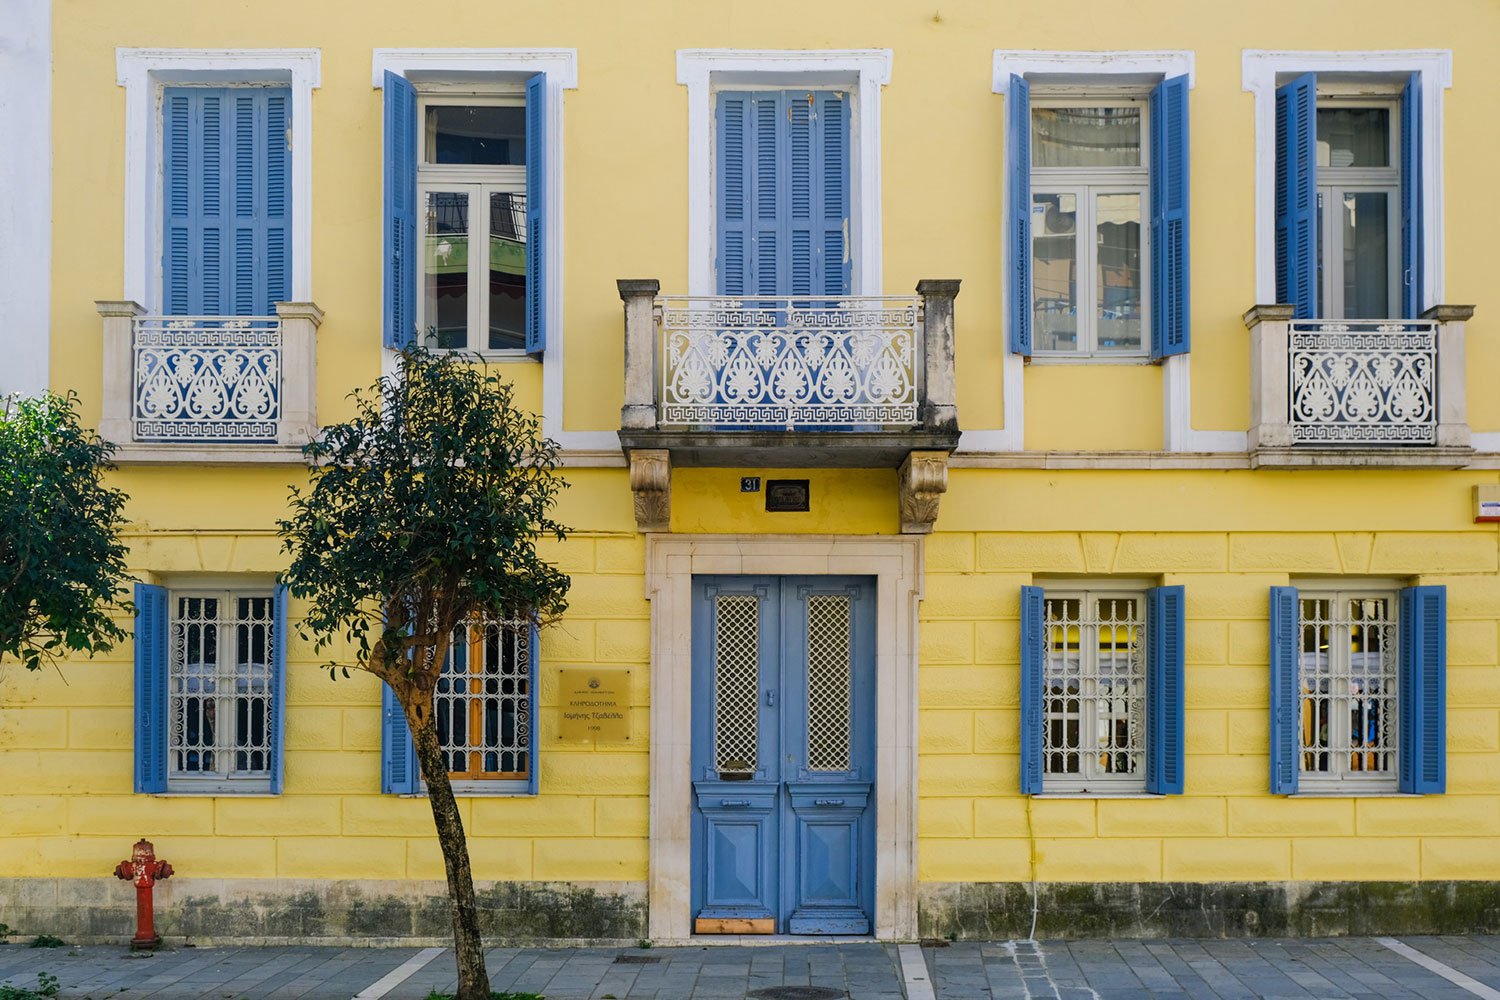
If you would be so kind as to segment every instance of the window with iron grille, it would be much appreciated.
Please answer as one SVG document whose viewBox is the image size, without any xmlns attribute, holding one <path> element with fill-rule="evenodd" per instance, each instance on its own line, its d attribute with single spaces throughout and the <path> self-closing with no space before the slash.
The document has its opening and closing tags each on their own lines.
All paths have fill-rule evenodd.
<svg viewBox="0 0 1500 1000">
<path fill-rule="evenodd" d="M 271 790 L 273 714 L 284 709 L 275 703 L 273 595 L 269 592 L 176 592 L 172 595 L 168 664 L 167 706 L 168 718 L 168 787 L 173 790 L 190 790 L 214 783 L 230 782 L 239 791 Z"/>
<path fill-rule="evenodd" d="M 529 622 L 517 620 L 488 620 L 460 628 L 455 634 L 447 662 L 437 684 L 434 702 L 439 737 L 452 781 L 460 785 L 474 783 L 469 790 L 500 790 L 518 786 L 524 789 L 531 775 L 532 684 L 530 644 L 533 632 Z"/>
<path fill-rule="evenodd" d="M 1043 683 L 1043 789 L 1049 792 L 1144 791 L 1146 786 L 1146 595 L 1139 591 L 1072 591 L 1048 589 L 1045 596 L 1045 653 Z"/>
<path fill-rule="evenodd" d="M 1305 790 L 1344 790 L 1395 791 L 1398 783 L 1399 710 L 1398 594 L 1390 591 L 1302 591 L 1299 596 L 1299 685 L 1301 704 L 1298 730 L 1299 787 Z"/>
</svg>

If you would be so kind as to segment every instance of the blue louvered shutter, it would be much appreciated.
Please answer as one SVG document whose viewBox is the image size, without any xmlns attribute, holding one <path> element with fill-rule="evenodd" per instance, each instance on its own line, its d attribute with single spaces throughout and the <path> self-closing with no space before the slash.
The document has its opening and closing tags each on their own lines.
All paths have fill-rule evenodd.
<svg viewBox="0 0 1500 1000">
<path fill-rule="evenodd" d="M 1147 688 L 1147 792 L 1154 794 L 1182 794 L 1184 786 L 1185 622 L 1185 590 L 1181 585 L 1151 588 L 1147 594 L 1148 635 L 1147 640 L 1148 667 Z"/>
<path fill-rule="evenodd" d="M 386 794 L 417 794 L 420 774 L 413 742 L 404 712 L 389 685 L 382 683 L 382 792 Z"/>
<path fill-rule="evenodd" d="M 160 586 L 136 584 L 134 593 L 135 613 L 135 660 L 134 723 L 135 739 L 134 790 L 138 793 L 161 793 L 167 791 L 167 768 L 168 596 L 167 590 Z"/>
<path fill-rule="evenodd" d="M 1277 302 L 1295 305 L 1295 318 L 1316 318 L 1318 302 L 1316 174 L 1316 80 L 1314 74 L 1304 74 L 1276 90 L 1275 240 Z"/>
<path fill-rule="evenodd" d="M 547 250 L 548 239 L 544 224 L 548 201 L 546 163 L 547 91 L 545 74 L 535 74 L 527 80 L 525 98 L 527 213 L 525 331 L 527 353 L 539 357 L 545 350 L 547 342 L 546 293 L 549 282 L 549 256 Z"/>
<path fill-rule="evenodd" d="M 1422 129 L 1420 75 L 1413 72 L 1403 89 L 1400 115 L 1401 229 L 1402 302 L 1403 316 L 1410 319 L 1419 318 L 1423 310 L 1424 260 L 1423 255 L 1422 168 L 1421 150 Z"/>
<path fill-rule="evenodd" d="M 1032 247 L 1030 172 L 1030 125 L 1029 84 L 1019 75 L 1011 75 L 1006 110 L 1006 145 L 1009 189 L 1008 195 L 1010 258 L 1007 276 L 1007 294 L 1010 325 L 1010 352 L 1030 357 L 1033 347 L 1031 303 Z"/>
<path fill-rule="evenodd" d="M 163 178 L 164 199 L 163 298 L 168 315 L 273 315 L 274 303 L 290 297 L 290 152 L 288 148 L 290 90 L 262 88 L 166 88 L 163 97 L 165 147 Z"/>
<path fill-rule="evenodd" d="M 753 243 L 752 204 L 747 195 L 754 189 L 750 163 L 752 99 L 749 93 L 724 91 L 717 96 L 716 158 L 717 291 L 721 294 L 739 296 L 752 286 L 748 248 Z"/>
<path fill-rule="evenodd" d="M 1043 790 L 1044 667 L 1046 647 L 1044 588 L 1024 585 L 1021 589 L 1020 612 L 1021 617 L 1020 770 L 1020 790 L 1022 794 L 1040 794 Z"/>
<path fill-rule="evenodd" d="M 1400 792 L 1419 794 L 1443 794 L 1446 782 L 1446 586 L 1419 586 L 1402 589 L 1400 599 L 1400 757 L 1398 782 Z"/>
<path fill-rule="evenodd" d="M 1269 630 L 1270 704 L 1269 735 L 1270 790 L 1274 794 L 1288 795 L 1297 793 L 1299 770 L 1299 725 L 1301 713 L 1301 698 L 1299 672 L 1300 628 L 1298 589 L 1294 587 L 1271 587 L 1269 601 Z"/>
<path fill-rule="evenodd" d="M 416 270 L 418 251 L 415 220 L 416 214 L 417 99 L 414 87 L 402 77 L 387 70 L 384 79 L 384 216 L 383 257 L 385 270 L 383 282 L 383 342 L 386 347 L 400 350 L 412 344 L 415 338 L 417 281 Z"/>
<path fill-rule="evenodd" d="M 848 156 L 849 121 L 847 100 L 842 92 L 820 91 L 788 91 L 781 95 L 786 114 L 778 116 L 778 127 L 784 120 L 785 138 L 779 145 L 786 150 L 784 191 L 779 238 L 786 248 L 786 260 L 781 270 L 789 279 L 789 287 L 758 289 L 800 296 L 819 295 L 843 296 L 849 293 L 850 271 L 846 251 L 849 195 Z"/>
<path fill-rule="evenodd" d="M 534 621 L 530 624 L 528 641 L 529 671 L 527 684 L 528 702 L 528 794 L 538 794 L 540 763 L 538 753 L 539 744 L 538 735 L 540 727 L 539 713 L 540 657 L 540 634 L 538 624 Z"/>
<path fill-rule="evenodd" d="M 287 708 L 286 682 L 287 662 L 288 593 L 285 586 L 277 585 L 273 600 L 273 641 L 271 725 L 270 734 L 270 789 L 273 794 L 279 794 L 283 791 L 285 727 Z"/>
<path fill-rule="evenodd" d="M 1150 99 L 1151 292 L 1152 355 L 1154 359 L 1189 352 L 1190 342 L 1189 165 L 1188 78 L 1184 75 L 1167 79 L 1153 89 Z"/>
</svg>

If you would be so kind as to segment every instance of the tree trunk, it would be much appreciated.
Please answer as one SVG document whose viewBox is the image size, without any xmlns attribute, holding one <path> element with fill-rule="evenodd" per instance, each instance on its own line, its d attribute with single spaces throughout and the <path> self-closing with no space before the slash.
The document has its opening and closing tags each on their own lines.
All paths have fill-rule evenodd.
<svg viewBox="0 0 1500 1000">
<path fill-rule="evenodd" d="M 458 976 L 457 1000 L 490 1000 L 491 991 L 484 959 L 472 872 L 465 834 L 438 737 L 435 718 L 429 711 L 419 723 L 408 717 L 416 752 L 427 787 L 429 800 L 444 860 L 451 906 Z"/>
</svg>

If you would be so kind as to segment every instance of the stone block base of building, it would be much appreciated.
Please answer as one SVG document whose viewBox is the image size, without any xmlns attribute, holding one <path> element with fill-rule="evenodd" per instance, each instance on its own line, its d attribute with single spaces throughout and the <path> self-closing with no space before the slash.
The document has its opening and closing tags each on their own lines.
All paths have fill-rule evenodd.
<svg viewBox="0 0 1500 1000">
<path fill-rule="evenodd" d="M 177 878 L 156 885 L 156 928 L 167 941 L 212 945 L 262 944 L 439 945 L 451 943 L 450 913 L 445 883 L 425 881 Z M 488 945 L 524 942 L 632 944 L 645 936 L 647 909 L 645 883 L 477 882 L 481 929 Z M 23 939 L 48 933 L 78 944 L 125 942 L 134 934 L 135 894 L 133 886 L 112 878 L 0 878 L 0 920 Z"/>
<path fill-rule="evenodd" d="M 1204 937 L 1308 937 L 1362 935 L 1489 934 L 1500 932 L 1500 881 L 1308 882 L 1268 883 L 1041 883 L 1035 887 L 1037 939 Z M 922 938 L 1001 939 L 1026 938 L 1032 927 L 1033 887 L 1028 883 L 923 883 L 919 891 L 919 928 Z"/>
</svg>

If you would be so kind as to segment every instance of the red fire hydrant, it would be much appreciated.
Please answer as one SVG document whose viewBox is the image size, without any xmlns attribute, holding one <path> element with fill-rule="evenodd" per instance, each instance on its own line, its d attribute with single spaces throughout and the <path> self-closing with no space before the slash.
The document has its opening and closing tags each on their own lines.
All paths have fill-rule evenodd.
<svg viewBox="0 0 1500 1000">
<path fill-rule="evenodd" d="M 154 928 L 154 883 L 168 878 L 174 873 L 170 863 L 156 859 L 152 843 L 142 838 L 134 844 L 131 859 L 119 863 L 114 872 L 119 879 L 133 881 L 136 888 L 137 910 L 137 932 L 131 943 L 131 950 L 153 950 L 158 947 L 161 941 Z"/>
</svg>

